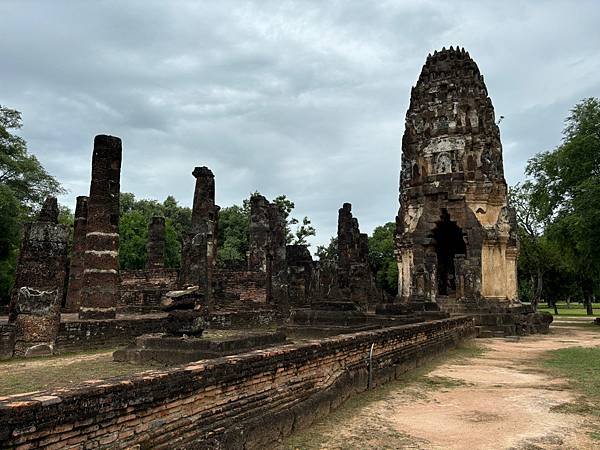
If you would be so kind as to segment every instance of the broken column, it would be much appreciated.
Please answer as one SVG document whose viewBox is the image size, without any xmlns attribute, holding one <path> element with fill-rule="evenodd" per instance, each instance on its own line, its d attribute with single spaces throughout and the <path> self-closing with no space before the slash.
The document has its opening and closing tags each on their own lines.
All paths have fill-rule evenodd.
<svg viewBox="0 0 600 450">
<path fill-rule="evenodd" d="M 250 199 L 250 213 L 249 236 L 249 245 L 248 268 L 251 271 L 267 272 L 267 265 L 268 245 L 270 228 L 269 209 L 269 203 L 264 196 L 257 194 L 253 194 Z"/>
<path fill-rule="evenodd" d="M 148 228 L 147 257 L 147 269 L 157 269 L 164 268 L 165 254 L 165 217 L 153 216 L 150 221 Z"/>
<path fill-rule="evenodd" d="M 268 258 L 268 262 L 271 288 L 267 300 L 275 305 L 280 311 L 285 312 L 289 308 L 288 301 L 288 278 L 286 256 L 286 244 L 287 224 L 285 216 L 282 210 L 275 204 L 270 204 L 269 211 L 270 237 Z"/>
<path fill-rule="evenodd" d="M 212 277 L 216 262 L 218 221 L 218 212 L 220 208 L 215 203 L 215 184 L 213 172 L 206 167 L 196 167 L 192 174 L 196 179 L 192 216 L 191 230 L 183 237 L 182 248 L 182 262 L 180 276 L 180 286 L 199 286 L 204 293 L 207 304 L 212 301 Z"/>
<path fill-rule="evenodd" d="M 361 310 L 366 310 L 369 303 L 379 300 L 368 258 L 368 235 L 360 232 L 358 220 L 352 216 L 351 203 L 344 203 L 338 214 L 338 257 L 337 282 L 342 300 L 348 300 L 354 302 Z"/>
<path fill-rule="evenodd" d="M 116 307 L 119 296 L 118 256 L 119 246 L 119 209 L 120 175 L 122 152 L 121 140 L 116 137 L 104 135 L 95 136 L 92 163 L 92 175 L 88 205 L 88 217 L 86 235 L 86 247 L 84 261 L 85 266 L 83 279 L 82 300 L 79 315 L 80 319 L 111 319 L 116 317 Z"/>
<path fill-rule="evenodd" d="M 73 242 L 71 256 L 67 294 L 64 311 L 69 312 L 78 312 L 81 302 L 81 291 L 83 284 L 83 277 L 85 250 L 87 219 L 87 210 L 88 196 L 78 196 L 76 201 L 75 216 L 73 234 Z"/>
<path fill-rule="evenodd" d="M 12 294 L 9 321 L 15 323 L 15 356 L 35 356 L 53 354 L 60 321 L 60 307 L 63 296 L 66 273 L 67 245 L 69 231 L 67 225 L 58 225 L 58 208 L 56 198 L 49 197 L 42 208 L 37 221 L 25 224 L 16 273 L 15 284 Z"/>
</svg>

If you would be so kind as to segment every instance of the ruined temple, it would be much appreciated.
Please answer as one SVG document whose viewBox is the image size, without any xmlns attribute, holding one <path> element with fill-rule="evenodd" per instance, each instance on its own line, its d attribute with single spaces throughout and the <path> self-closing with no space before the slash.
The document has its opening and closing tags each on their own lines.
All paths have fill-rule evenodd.
<svg viewBox="0 0 600 450">
<path fill-rule="evenodd" d="M 119 294 L 118 254 L 119 246 L 119 210 L 120 176 L 122 149 L 121 140 L 116 137 L 104 135 L 95 136 L 92 163 L 92 173 L 87 211 L 86 237 L 81 305 L 79 313 L 79 317 L 83 319 L 106 319 L 115 318 Z"/>
<path fill-rule="evenodd" d="M 412 88 L 402 144 L 402 166 L 400 180 L 400 209 L 398 214 L 396 243 L 399 274 L 398 294 L 403 302 L 435 302 L 443 308 L 459 301 L 494 301 L 509 305 L 517 301 L 516 260 L 518 249 L 515 215 L 507 203 L 507 186 L 504 176 L 500 135 L 486 86 L 477 65 L 465 50 L 450 47 L 427 57 L 416 85 Z"/>
</svg>

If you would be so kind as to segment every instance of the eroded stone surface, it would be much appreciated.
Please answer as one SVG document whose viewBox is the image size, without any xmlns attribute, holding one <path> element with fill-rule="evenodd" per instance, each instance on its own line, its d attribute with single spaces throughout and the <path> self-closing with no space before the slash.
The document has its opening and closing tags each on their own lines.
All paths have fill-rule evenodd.
<svg viewBox="0 0 600 450">
<path fill-rule="evenodd" d="M 78 312 L 81 302 L 81 290 L 83 286 L 83 279 L 84 263 L 86 242 L 88 196 L 78 196 L 76 202 L 73 235 L 73 243 L 70 262 L 69 277 L 66 302 L 64 308 L 66 312 Z"/>
<path fill-rule="evenodd" d="M 165 259 L 165 217 L 153 216 L 150 221 L 148 228 L 147 255 L 147 269 L 160 269 L 164 267 Z"/>
<path fill-rule="evenodd" d="M 21 287 L 18 292 L 15 308 L 15 330 L 14 355 L 27 357 L 36 356 L 45 356 L 53 354 L 60 323 L 60 307 L 61 299 L 58 295 L 58 290 L 46 291 L 25 287 Z"/>
</svg>

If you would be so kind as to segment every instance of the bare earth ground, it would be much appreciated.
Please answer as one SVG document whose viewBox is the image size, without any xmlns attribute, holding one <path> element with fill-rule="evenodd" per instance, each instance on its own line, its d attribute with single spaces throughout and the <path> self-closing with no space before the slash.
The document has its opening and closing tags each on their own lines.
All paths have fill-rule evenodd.
<svg viewBox="0 0 600 450">
<path fill-rule="evenodd" d="M 447 360 L 432 371 L 408 383 L 395 382 L 365 394 L 367 399 L 361 402 L 351 400 L 339 410 L 307 430 L 296 435 L 283 444 L 283 448 L 360 449 L 406 448 L 425 449 L 585 449 L 600 448 L 600 442 L 591 440 L 584 425 L 586 421 L 582 416 L 555 411 L 557 406 L 576 401 L 578 393 L 572 391 L 565 380 L 553 378 L 540 368 L 539 362 L 544 352 L 558 348 L 600 346 L 600 333 L 580 326 L 585 319 L 571 318 L 555 320 L 550 334 L 525 337 L 520 339 L 480 339 L 475 342 L 486 350 L 478 356 Z M 379 394 L 372 394 L 378 390 L 384 391 Z"/>
</svg>

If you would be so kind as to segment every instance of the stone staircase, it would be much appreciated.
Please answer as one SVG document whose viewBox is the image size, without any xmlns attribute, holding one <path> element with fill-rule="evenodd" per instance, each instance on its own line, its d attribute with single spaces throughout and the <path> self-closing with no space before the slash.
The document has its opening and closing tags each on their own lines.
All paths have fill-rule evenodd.
<svg viewBox="0 0 600 450">
<path fill-rule="evenodd" d="M 519 336 L 540 333 L 547 333 L 553 318 L 550 314 L 534 312 L 530 305 L 516 304 L 511 304 L 507 302 L 498 302 L 494 300 L 470 299 L 459 299 L 449 296 L 439 296 L 436 300 L 441 310 L 453 315 L 471 315 L 474 319 L 478 337 L 485 338 L 494 337 Z"/>
</svg>

